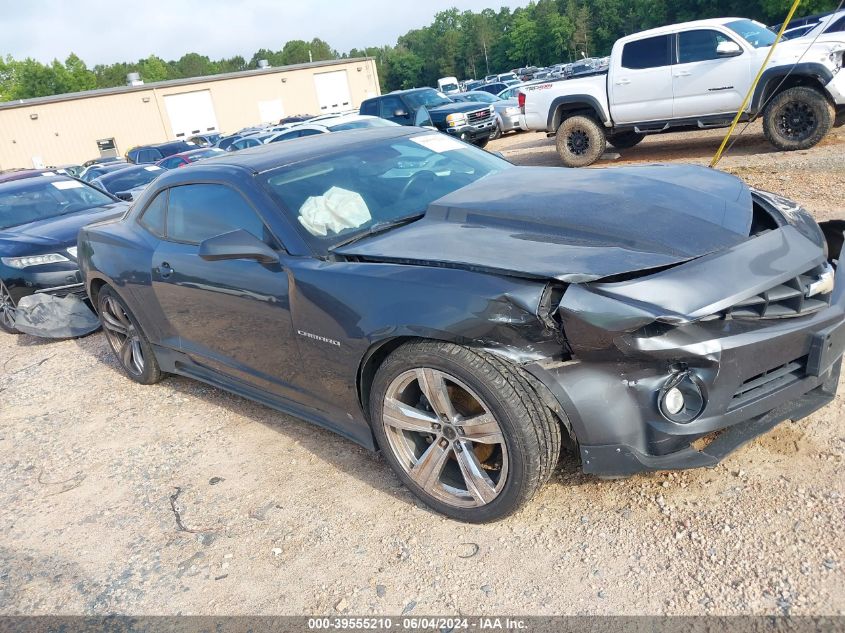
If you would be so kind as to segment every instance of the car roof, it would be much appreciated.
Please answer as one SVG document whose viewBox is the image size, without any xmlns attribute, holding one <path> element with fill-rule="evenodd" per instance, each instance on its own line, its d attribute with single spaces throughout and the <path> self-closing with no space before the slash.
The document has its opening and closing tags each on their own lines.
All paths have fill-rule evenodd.
<svg viewBox="0 0 845 633">
<path fill-rule="evenodd" d="M 183 145 L 187 144 L 187 142 L 183 140 L 177 140 L 175 141 L 169 141 L 160 143 L 143 145 L 134 147 L 128 151 L 133 151 L 143 149 L 167 149 L 171 147 L 180 147 Z"/>
<path fill-rule="evenodd" d="M 404 137 L 423 132 L 432 132 L 423 128 L 404 126 L 389 126 L 345 131 L 343 133 L 314 135 L 300 138 L 281 143 L 266 144 L 219 156 L 211 157 L 201 162 L 203 167 L 239 167 L 255 173 L 260 173 L 285 165 L 332 153 L 342 149 L 350 149 L 377 141 Z M 199 164 L 190 169 L 196 175 Z"/>
<path fill-rule="evenodd" d="M 693 21 L 668 25 L 632 34 L 622 38 L 618 42 L 625 42 L 637 40 L 648 37 L 674 33 L 680 30 L 687 30 L 693 28 L 703 28 L 717 26 L 723 26 L 730 23 L 742 20 L 750 20 L 750 18 L 736 17 L 727 17 L 723 18 L 716 18 Z"/>
<path fill-rule="evenodd" d="M 0 174 L 0 192 L 12 190 L 24 185 L 21 181 L 26 180 L 41 179 L 51 181 L 57 180 L 66 181 L 82 182 L 72 177 L 43 170 L 19 170 L 14 172 L 8 172 Z M 25 171 L 28 175 L 16 177 L 6 177 L 24 173 Z M 90 184 L 84 182 L 81 184 Z"/>
<path fill-rule="evenodd" d="M 53 171 L 45 169 L 41 170 L 33 169 L 20 169 L 16 170 L 11 170 L 0 172 L 0 183 L 26 179 L 29 178 L 42 176 L 55 175 Z"/>
</svg>

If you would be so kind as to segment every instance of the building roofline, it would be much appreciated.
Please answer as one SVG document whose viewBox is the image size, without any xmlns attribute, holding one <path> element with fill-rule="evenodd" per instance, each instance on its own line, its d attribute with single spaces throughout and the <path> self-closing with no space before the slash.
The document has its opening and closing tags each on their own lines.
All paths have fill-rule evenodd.
<svg viewBox="0 0 845 633">
<path fill-rule="evenodd" d="M 168 80 L 143 84 L 134 86 L 128 85 L 26 99 L 0 102 L 0 110 L 6 110 L 38 105 L 85 99 L 111 95 L 145 91 L 153 89 L 193 85 L 195 84 L 287 72 L 305 69 L 326 67 L 350 63 L 372 61 L 374 57 L 359 57 L 344 59 L 328 60 L 276 67 L 262 68 L 197 77 Z"/>
</svg>

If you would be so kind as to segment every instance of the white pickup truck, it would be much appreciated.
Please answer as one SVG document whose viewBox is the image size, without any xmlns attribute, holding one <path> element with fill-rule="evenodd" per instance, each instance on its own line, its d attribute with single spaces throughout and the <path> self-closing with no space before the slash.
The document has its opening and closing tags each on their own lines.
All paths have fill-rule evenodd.
<svg viewBox="0 0 845 633">
<path fill-rule="evenodd" d="M 722 18 L 667 26 L 621 38 L 613 47 L 608 72 L 575 79 L 532 84 L 521 89 L 519 102 L 527 129 L 555 135 L 559 154 L 565 166 L 580 167 L 592 164 L 605 152 L 607 142 L 619 149 L 633 147 L 648 134 L 728 126 L 740 107 L 776 36 L 761 23 L 741 18 Z M 841 124 L 845 106 L 845 74 L 842 70 L 845 32 L 841 41 L 814 44 L 803 39 L 779 43 L 744 113 L 743 120 L 762 114 L 765 137 L 780 150 L 808 149 L 818 143 L 834 125 Z"/>
</svg>

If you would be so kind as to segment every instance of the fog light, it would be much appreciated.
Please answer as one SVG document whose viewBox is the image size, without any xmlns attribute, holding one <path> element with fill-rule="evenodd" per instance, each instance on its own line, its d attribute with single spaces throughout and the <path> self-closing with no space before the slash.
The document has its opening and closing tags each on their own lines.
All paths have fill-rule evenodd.
<svg viewBox="0 0 845 633">
<path fill-rule="evenodd" d="M 693 421 L 701 414 L 705 407 L 706 401 L 701 381 L 695 374 L 689 371 L 683 371 L 672 375 L 663 386 L 658 395 L 658 406 L 660 411 L 665 418 L 673 422 L 685 424 Z"/>
<path fill-rule="evenodd" d="M 676 415 L 682 411 L 685 406 L 685 402 L 683 394 L 676 386 L 667 391 L 664 397 L 664 407 L 669 414 Z"/>
</svg>

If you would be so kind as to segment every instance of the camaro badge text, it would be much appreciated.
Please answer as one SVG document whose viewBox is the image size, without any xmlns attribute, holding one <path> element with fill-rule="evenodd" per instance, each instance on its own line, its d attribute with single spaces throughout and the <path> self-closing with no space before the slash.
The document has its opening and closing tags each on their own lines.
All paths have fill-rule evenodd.
<svg viewBox="0 0 845 633">
<path fill-rule="evenodd" d="M 330 344 L 338 347 L 342 346 L 340 342 L 335 340 L 300 330 L 297 330 L 298 335 L 312 339 L 318 341 Z"/>
</svg>

